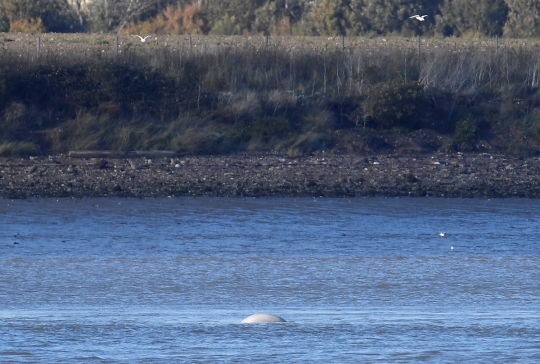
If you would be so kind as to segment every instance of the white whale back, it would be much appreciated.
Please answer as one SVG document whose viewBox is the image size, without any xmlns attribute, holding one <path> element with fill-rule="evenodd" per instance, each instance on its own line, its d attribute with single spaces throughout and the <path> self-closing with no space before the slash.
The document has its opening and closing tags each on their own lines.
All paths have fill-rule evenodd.
<svg viewBox="0 0 540 364">
<path fill-rule="evenodd" d="M 243 320 L 242 319 L 241 323 L 272 323 L 285 322 L 287 321 L 282 318 L 274 315 L 262 313 L 258 313 L 247 317 Z"/>
</svg>

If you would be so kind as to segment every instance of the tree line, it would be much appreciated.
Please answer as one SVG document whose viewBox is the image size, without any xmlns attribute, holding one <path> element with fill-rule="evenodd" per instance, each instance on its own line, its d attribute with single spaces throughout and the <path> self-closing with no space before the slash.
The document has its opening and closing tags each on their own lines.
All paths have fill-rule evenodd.
<svg viewBox="0 0 540 364">
<path fill-rule="evenodd" d="M 540 36 L 540 1 L 521 0 L 288 0 L 60 0 L 0 0 L 0 32 L 100 32 L 174 34 L 204 34 L 227 35 L 258 34 L 279 36 L 283 35 L 350 36 L 402 35 L 453 36 L 475 37 L 500 36 L 529 38 Z M 410 17 L 417 14 L 426 16 L 423 22 Z"/>
</svg>

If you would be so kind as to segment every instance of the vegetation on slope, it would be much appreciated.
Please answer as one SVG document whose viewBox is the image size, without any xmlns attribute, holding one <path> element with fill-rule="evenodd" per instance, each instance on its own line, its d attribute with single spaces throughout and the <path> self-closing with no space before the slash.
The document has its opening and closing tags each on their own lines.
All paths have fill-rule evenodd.
<svg viewBox="0 0 540 364">
<path fill-rule="evenodd" d="M 276 150 L 291 154 L 326 152 L 458 150 L 498 150 L 503 152 L 536 153 L 540 150 L 540 63 L 537 46 L 510 45 L 497 51 L 481 44 L 471 45 L 441 42 L 424 49 L 419 60 L 414 48 L 402 47 L 402 40 L 383 42 L 386 46 L 335 48 L 320 46 L 316 49 L 301 48 L 302 39 L 297 39 L 298 47 L 212 46 L 197 51 L 181 50 L 162 45 L 146 52 L 138 48 L 128 48 L 118 54 L 104 53 L 97 48 L 89 52 L 78 50 L 46 53 L 38 55 L 16 51 L 0 53 L 0 155 L 67 152 L 76 149 L 147 150 L 167 149 L 189 154 Z"/>
</svg>

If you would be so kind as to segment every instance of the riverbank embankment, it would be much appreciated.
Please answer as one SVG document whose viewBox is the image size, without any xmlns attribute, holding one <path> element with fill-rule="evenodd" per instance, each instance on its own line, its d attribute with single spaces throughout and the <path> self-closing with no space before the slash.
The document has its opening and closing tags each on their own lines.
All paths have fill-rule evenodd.
<svg viewBox="0 0 540 364">
<path fill-rule="evenodd" d="M 428 196 L 451 197 L 517 197 L 540 198 L 540 158 L 493 155 L 485 153 L 457 153 L 451 154 L 435 153 L 415 155 L 326 155 L 291 157 L 275 154 L 246 154 L 211 156 L 168 157 L 123 156 L 113 155 L 109 158 L 84 158 L 66 155 L 24 158 L 0 158 L 0 197 L 9 198 L 54 197 L 102 197 L 109 196 L 132 197 L 185 196 L 247 196 L 254 197 L 287 196 L 295 197 L 308 196 L 342 197 L 349 196 Z"/>
</svg>

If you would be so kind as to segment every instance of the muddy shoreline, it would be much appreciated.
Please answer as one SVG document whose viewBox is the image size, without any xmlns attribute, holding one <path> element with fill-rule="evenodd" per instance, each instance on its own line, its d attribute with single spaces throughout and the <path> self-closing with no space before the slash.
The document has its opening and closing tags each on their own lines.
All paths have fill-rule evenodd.
<svg viewBox="0 0 540 364">
<path fill-rule="evenodd" d="M 104 197 L 108 196 L 129 197 L 198 196 L 230 197 L 235 196 L 257 197 L 284 196 L 294 197 L 311 196 L 337 197 L 358 196 L 424 196 L 481 198 L 512 197 L 540 198 L 540 158 L 511 156 L 482 153 L 441 153 L 410 155 L 325 155 L 293 157 L 270 153 L 209 156 L 167 157 L 159 156 L 155 158 L 115 156 L 108 158 L 88 158 L 63 155 L 26 158 L 0 158 L 0 198 L 21 199 L 35 197 Z"/>
</svg>

